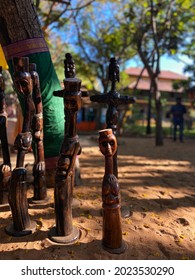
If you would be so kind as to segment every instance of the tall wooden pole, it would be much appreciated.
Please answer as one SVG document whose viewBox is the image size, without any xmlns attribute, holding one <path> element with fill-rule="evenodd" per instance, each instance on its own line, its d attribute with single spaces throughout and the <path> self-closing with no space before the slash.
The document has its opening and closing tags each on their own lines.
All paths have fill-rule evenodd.
<svg viewBox="0 0 195 280">
<path fill-rule="evenodd" d="M 36 223 L 33 221 L 31 221 L 28 211 L 27 190 L 26 174 L 27 172 L 24 166 L 25 155 L 31 147 L 32 139 L 31 129 L 32 123 L 32 119 L 34 115 L 35 111 L 35 107 L 32 98 L 32 94 L 33 86 L 31 76 L 29 72 L 29 59 L 25 57 L 21 58 L 13 58 L 14 70 L 15 68 L 14 77 L 14 84 L 18 91 L 23 95 L 25 103 L 25 113 L 23 123 L 22 132 L 17 135 L 14 145 L 17 150 L 17 156 L 16 167 L 12 172 L 9 195 L 9 202 L 11 209 L 13 219 L 13 223 L 7 226 L 5 230 L 8 234 L 15 236 L 22 236 L 27 235 L 33 233 L 36 229 Z"/>
<path fill-rule="evenodd" d="M 109 252 L 115 254 L 119 254 L 124 252 L 126 248 L 126 243 L 123 241 L 122 236 L 121 215 L 120 208 L 120 195 L 118 181 L 114 174 L 113 163 L 113 157 L 117 150 L 117 143 L 116 138 L 111 129 L 107 129 L 99 131 L 99 145 L 101 153 L 105 156 L 105 173 L 103 178 L 102 187 L 102 197 L 103 205 L 102 203 L 103 213 L 103 233 L 102 244 L 104 249 Z"/>
<path fill-rule="evenodd" d="M 100 95 L 94 95 L 90 97 L 91 102 L 96 102 L 106 104 L 108 105 L 106 116 L 106 122 L 107 128 L 111 128 L 115 136 L 117 136 L 117 127 L 119 112 L 118 108 L 120 105 L 131 104 L 135 103 L 135 98 L 130 96 L 126 96 L 120 95 L 120 93 L 116 91 L 116 82 L 120 80 L 119 63 L 114 57 L 110 59 L 109 70 L 109 79 L 111 82 L 111 89 L 108 93 Z M 113 170 L 114 174 L 118 179 L 118 171 L 117 154 L 118 150 L 113 156 Z M 128 207 L 126 207 L 122 206 L 121 210 L 122 214 L 122 217 L 126 218 L 130 216 L 130 211 Z"/>
<path fill-rule="evenodd" d="M 33 92 L 32 94 L 33 100 L 35 107 L 35 114 L 32 121 L 32 128 L 34 144 L 35 144 L 34 150 L 35 158 L 35 162 L 33 167 L 34 185 L 34 197 L 29 202 L 33 203 L 37 204 L 46 202 L 48 200 L 47 193 L 46 181 L 45 176 L 46 176 L 45 167 L 44 146 L 43 141 L 43 112 L 42 99 L 40 87 L 39 76 L 36 69 L 36 64 L 34 63 L 30 63 L 30 72 L 33 84 Z"/>
<path fill-rule="evenodd" d="M 60 156 L 57 164 L 57 168 L 55 180 L 55 209 L 56 227 L 52 229 L 49 233 L 50 239 L 56 242 L 65 244 L 69 244 L 74 243 L 79 239 L 80 233 L 78 229 L 73 225 L 72 216 L 72 200 L 74 179 L 74 168 L 76 156 L 81 153 L 81 147 L 80 145 L 76 127 L 77 115 L 78 110 L 81 108 L 81 93 L 80 89 L 81 85 L 81 80 L 75 78 L 75 65 L 70 54 L 66 54 L 65 65 L 65 72 L 64 89 L 60 91 L 54 92 L 55 96 L 63 97 L 64 102 L 65 122 L 64 136 L 64 140 L 61 147 Z"/>
<path fill-rule="evenodd" d="M 106 104 L 108 105 L 106 116 L 106 122 L 107 128 L 111 128 L 112 129 L 114 134 L 117 135 L 117 126 L 119 114 L 119 110 L 118 109 L 119 105 L 131 104 L 135 103 L 135 98 L 130 96 L 126 96 L 120 95 L 120 93 L 116 91 L 116 82 L 120 80 L 119 65 L 118 61 L 114 58 L 114 57 L 110 59 L 109 70 L 109 79 L 111 82 L 111 90 L 106 94 L 98 95 L 94 95 L 90 97 L 91 102 L 96 102 Z M 114 173 L 117 178 L 118 178 L 117 154 L 117 150 L 115 154 L 113 157 L 113 163 Z"/>
</svg>

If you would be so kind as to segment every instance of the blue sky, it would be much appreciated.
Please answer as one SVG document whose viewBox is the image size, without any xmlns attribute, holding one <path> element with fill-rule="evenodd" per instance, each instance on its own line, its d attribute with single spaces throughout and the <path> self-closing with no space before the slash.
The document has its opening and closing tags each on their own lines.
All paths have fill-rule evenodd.
<svg viewBox="0 0 195 280">
<path fill-rule="evenodd" d="M 169 57 L 164 56 L 161 62 L 161 69 L 164 70 L 169 70 L 180 74 L 184 74 L 183 69 L 184 71 L 184 67 L 188 64 L 190 64 L 192 63 L 190 59 L 186 56 L 179 56 L 179 58 L 178 59 L 174 59 Z M 186 72 L 185 75 L 188 75 Z"/>
</svg>

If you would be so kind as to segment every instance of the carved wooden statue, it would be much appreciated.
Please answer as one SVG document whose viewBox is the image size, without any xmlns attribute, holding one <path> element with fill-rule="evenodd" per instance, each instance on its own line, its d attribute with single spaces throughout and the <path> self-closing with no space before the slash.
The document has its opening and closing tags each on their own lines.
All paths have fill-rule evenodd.
<svg viewBox="0 0 195 280">
<path fill-rule="evenodd" d="M 45 174 L 45 160 L 44 156 L 43 133 L 43 113 L 41 93 L 39 80 L 39 76 L 36 70 L 36 64 L 32 63 L 30 63 L 30 72 L 33 84 L 33 91 L 32 95 L 35 106 L 35 114 L 32 121 L 32 126 L 33 138 L 35 146 L 34 150 L 35 156 L 35 162 L 33 167 L 34 185 L 34 196 L 30 201 L 30 202 L 35 203 L 40 203 L 48 201 L 47 192 Z"/>
<path fill-rule="evenodd" d="M 28 58 L 13 58 L 14 72 L 14 83 L 15 87 L 19 93 L 23 96 L 24 100 L 24 118 L 23 123 L 22 132 L 17 135 L 16 139 L 14 144 L 17 150 L 17 158 L 16 167 L 12 173 L 10 186 L 9 199 L 9 203 L 11 208 L 13 220 L 13 224 L 6 227 L 6 232 L 11 235 L 16 236 L 23 236 L 31 233 L 35 231 L 36 227 L 36 223 L 30 220 L 28 209 L 27 192 L 26 175 L 27 171 L 24 167 L 25 154 L 30 150 L 32 139 L 31 129 L 32 123 L 32 119 L 34 115 L 35 111 L 35 107 L 32 98 L 33 85 L 30 73 L 29 72 L 29 62 Z"/>
<path fill-rule="evenodd" d="M 50 231 L 49 236 L 53 241 L 65 244 L 69 244 L 73 243 L 77 241 L 80 235 L 79 230 L 73 226 L 72 217 L 72 199 L 74 179 L 74 166 L 77 155 L 81 153 L 81 147 L 80 145 L 76 127 L 77 116 L 77 112 L 81 107 L 81 93 L 80 89 L 81 85 L 81 80 L 75 78 L 75 66 L 71 54 L 66 54 L 66 58 L 64 63 L 65 67 L 65 72 L 66 78 L 64 81 L 64 89 L 60 91 L 54 92 L 55 96 L 63 97 L 64 101 L 65 113 L 65 127 L 64 142 L 62 143 L 59 160 L 58 159 L 55 181 L 55 190 L 54 194 L 55 200 L 55 207 L 56 227 Z"/>
<path fill-rule="evenodd" d="M 117 131 L 117 125 L 119 112 L 118 111 L 118 106 L 120 105 L 131 104 L 135 103 L 135 98 L 133 97 L 120 95 L 116 90 L 116 81 L 120 82 L 118 81 L 120 80 L 119 75 L 119 66 L 118 62 L 115 58 L 111 58 L 110 60 L 109 69 L 109 79 L 112 83 L 111 86 L 111 90 L 106 94 L 99 95 L 95 95 L 90 97 L 90 100 L 94 102 L 103 103 L 107 104 L 108 106 L 106 117 L 106 121 L 107 127 L 112 129 L 114 134 L 116 135 Z M 114 173 L 117 178 L 118 178 L 117 156 L 117 150 L 113 158 L 113 163 Z"/>
<path fill-rule="evenodd" d="M 121 215 L 120 208 L 120 197 L 118 181 L 114 174 L 113 167 L 113 157 L 117 150 L 117 143 L 116 138 L 111 129 L 107 129 L 99 131 L 99 145 L 101 153 L 105 156 L 105 174 L 103 178 L 102 187 L 102 197 L 103 205 L 102 203 L 103 213 L 103 235 L 102 244 L 104 249 L 111 253 L 115 254 L 119 254 L 124 252 L 126 248 L 126 243 L 122 239 Z"/>
<path fill-rule="evenodd" d="M 110 59 L 109 70 L 109 79 L 111 82 L 111 89 L 107 94 L 97 95 L 91 96 L 90 99 L 91 101 L 100 103 L 104 103 L 108 105 L 106 116 L 106 122 L 107 128 L 111 128 L 115 136 L 117 133 L 117 126 L 119 113 L 118 108 L 118 106 L 127 104 L 131 104 L 135 103 L 135 98 L 130 96 L 125 96 L 119 95 L 121 94 L 116 91 L 116 82 L 120 80 L 119 74 L 119 63 L 114 57 Z M 114 174 L 118 179 L 118 173 L 117 154 L 117 150 L 113 157 L 113 166 Z M 126 207 L 122 207 L 122 216 L 125 217 L 129 217 L 130 215 L 130 210 Z"/>
<path fill-rule="evenodd" d="M 7 137 L 7 126 L 6 128 L 7 120 L 6 108 L 5 97 L 5 93 L 4 91 L 5 87 L 5 83 L 4 78 L 2 74 L 2 67 L 0 67 L 0 137 L 2 152 L 3 158 L 3 162 L 0 166 L 0 204 L 4 204 L 8 203 L 8 196 L 9 186 L 11 174 L 11 163 L 10 158 L 9 147 Z"/>
</svg>

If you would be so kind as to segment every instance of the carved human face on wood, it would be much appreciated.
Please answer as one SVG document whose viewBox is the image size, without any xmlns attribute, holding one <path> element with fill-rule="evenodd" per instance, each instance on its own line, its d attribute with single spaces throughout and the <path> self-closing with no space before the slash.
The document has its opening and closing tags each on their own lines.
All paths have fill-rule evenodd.
<svg viewBox="0 0 195 280">
<path fill-rule="evenodd" d="M 112 131 L 112 129 L 107 129 L 99 131 L 99 145 L 101 153 L 105 156 L 112 156 L 116 153 L 117 149 L 117 143 L 116 138 Z"/>
<path fill-rule="evenodd" d="M 31 94 L 32 94 L 32 92 L 33 86 L 31 77 L 30 73 L 24 72 L 20 72 L 16 74 L 14 78 L 14 84 L 16 88 L 19 92 L 21 94 L 25 96 L 27 96 Z"/>
<path fill-rule="evenodd" d="M 73 112 L 78 112 L 76 111 L 80 110 L 81 106 L 81 99 L 80 95 L 67 95 L 65 98 L 65 109 Z"/>
</svg>

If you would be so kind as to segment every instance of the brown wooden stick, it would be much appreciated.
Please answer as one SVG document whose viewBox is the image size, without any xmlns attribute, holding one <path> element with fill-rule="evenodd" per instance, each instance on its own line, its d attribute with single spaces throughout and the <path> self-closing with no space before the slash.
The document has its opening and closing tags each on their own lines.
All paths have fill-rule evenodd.
<svg viewBox="0 0 195 280">
<path fill-rule="evenodd" d="M 129 96 L 124 96 L 120 94 L 120 93 L 116 91 L 116 82 L 120 80 L 119 63 L 117 59 L 113 57 L 110 60 L 108 75 L 109 73 L 109 79 L 111 82 L 111 89 L 108 93 L 100 95 L 94 95 L 90 97 L 91 101 L 100 103 L 104 103 L 108 105 L 108 108 L 106 114 L 106 122 L 107 128 L 111 128 L 116 137 L 117 133 L 117 127 L 118 123 L 119 111 L 118 107 L 121 105 L 133 104 L 136 100 L 136 98 Z M 113 156 L 113 170 L 114 174 L 118 179 L 118 169 L 117 154 L 117 150 L 116 152 Z M 122 217 L 126 218 L 130 216 L 130 210 L 128 207 L 122 206 L 121 211 Z"/>
<path fill-rule="evenodd" d="M 34 104 L 32 98 L 32 81 L 31 76 L 29 72 L 29 62 L 28 58 L 14 58 L 13 61 L 15 71 L 14 74 L 14 82 L 15 86 L 18 91 L 24 98 L 25 111 L 23 123 L 22 132 L 18 134 L 14 143 L 17 150 L 18 150 L 16 166 L 12 173 L 9 196 L 9 203 L 11 208 L 13 220 L 13 224 L 6 227 L 6 232 L 11 235 L 17 236 L 21 236 L 25 235 L 30 234 L 35 231 L 36 227 L 36 222 L 31 221 L 28 213 L 27 190 L 26 174 L 27 172 L 24 166 L 23 168 L 25 155 L 31 147 L 32 137 L 31 130 L 32 120 L 35 110 Z"/>
<path fill-rule="evenodd" d="M 60 156 L 57 164 L 57 168 L 55 180 L 55 205 L 56 227 L 50 231 L 49 236 L 53 241 L 61 243 L 68 244 L 76 242 L 79 237 L 79 230 L 73 226 L 72 215 L 72 202 L 73 186 L 74 182 L 73 180 L 74 168 L 76 157 L 81 151 L 81 148 L 77 134 L 76 124 L 77 116 L 77 112 L 81 107 L 81 93 L 80 88 L 81 84 L 81 80 L 75 78 L 75 68 L 74 63 L 70 54 L 65 55 L 67 59 L 65 62 L 65 72 L 67 77 L 64 81 L 64 90 L 56 92 L 53 92 L 55 96 L 63 97 L 64 101 L 65 111 L 65 127 L 64 140 L 61 147 Z"/>
<path fill-rule="evenodd" d="M 117 127 L 119 112 L 119 108 L 118 110 L 119 105 L 131 104 L 135 103 L 135 98 L 130 96 L 126 96 L 120 95 L 120 93 L 116 91 L 116 82 L 120 80 L 119 74 L 119 64 L 117 60 L 114 57 L 110 59 L 109 70 L 109 79 L 111 82 L 111 89 L 108 93 L 100 95 L 94 95 L 90 97 L 90 100 L 94 102 L 103 103 L 108 105 L 108 108 L 106 114 L 106 122 L 107 128 L 111 128 L 112 129 L 114 134 L 116 135 L 117 133 Z M 118 174 L 117 155 L 117 151 L 113 157 L 113 163 L 114 173 L 117 178 L 118 178 Z"/>
<path fill-rule="evenodd" d="M 33 83 L 33 93 L 32 93 L 36 111 L 34 116 L 33 119 L 32 127 L 33 133 L 33 138 L 35 145 L 35 162 L 33 167 L 34 185 L 34 196 L 30 201 L 34 203 L 37 203 L 47 201 L 47 190 L 46 186 L 45 169 L 44 144 L 43 146 L 43 113 L 42 100 L 40 87 L 39 76 L 36 70 L 36 64 L 34 63 L 30 63 L 30 72 Z"/>
<path fill-rule="evenodd" d="M 19 93 L 24 99 L 24 116 L 23 121 L 22 132 L 17 135 L 14 145 L 18 151 L 16 167 L 23 167 L 25 154 L 28 153 L 32 143 L 32 135 L 31 130 L 32 124 L 32 120 L 35 113 L 35 108 L 32 96 L 33 85 L 30 73 L 29 72 L 29 58 L 27 57 L 20 58 L 16 57 L 13 58 L 14 70 L 15 68 L 14 77 L 14 85 L 16 89 Z"/>
<path fill-rule="evenodd" d="M 99 145 L 101 153 L 105 156 L 105 173 L 102 184 L 102 197 L 103 205 L 102 203 L 103 211 L 103 238 L 102 240 L 103 248 L 111 253 L 115 253 L 117 254 L 122 253 L 126 250 L 126 245 L 122 238 L 121 216 L 120 209 L 120 195 L 118 181 L 114 174 L 113 167 L 113 156 L 117 150 L 117 143 L 116 138 L 111 129 L 107 129 L 99 131 Z"/>
</svg>

